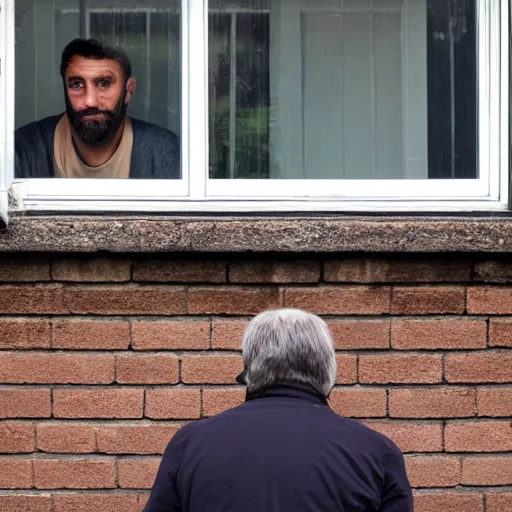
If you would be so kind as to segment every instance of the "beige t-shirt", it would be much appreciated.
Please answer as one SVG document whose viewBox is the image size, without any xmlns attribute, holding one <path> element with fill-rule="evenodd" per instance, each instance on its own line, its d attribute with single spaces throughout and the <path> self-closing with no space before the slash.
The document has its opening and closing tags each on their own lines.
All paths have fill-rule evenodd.
<svg viewBox="0 0 512 512">
<path fill-rule="evenodd" d="M 129 178 L 131 157 L 133 142 L 133 130 L 131 122 L 127 117 L 122 137 L 117 149 L 110 159 L 104 164 L 98 167 L 91 167 L 82 162 L 77 153 L 74 147 L 72 139 L 71 128 L 68 116 L 65 114 L 58 123 L 55 130 L 54 139 L 54 164 L 57 178 L 106 178 L 110 179 Z"/>
</svg>

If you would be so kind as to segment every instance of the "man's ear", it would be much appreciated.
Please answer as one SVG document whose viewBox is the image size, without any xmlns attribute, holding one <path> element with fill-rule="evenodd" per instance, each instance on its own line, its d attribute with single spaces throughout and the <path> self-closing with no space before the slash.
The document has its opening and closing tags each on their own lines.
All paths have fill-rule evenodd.
<svg viewBox="0 0 512 512">
<path fill-rule="evenodd" d="M 128 105 L 130 101 L 136 90 L 136 79 L 132 77 L 130 77 L 127 82 L 126 85 L 126 89 L 125 104 Z"/>
</svg>

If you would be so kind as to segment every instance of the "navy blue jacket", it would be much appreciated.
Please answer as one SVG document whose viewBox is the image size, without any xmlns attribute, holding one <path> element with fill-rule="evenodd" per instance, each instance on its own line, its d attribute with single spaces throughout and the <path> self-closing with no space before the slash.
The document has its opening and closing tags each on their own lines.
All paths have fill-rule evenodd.
<svg viewBox="0 0 512 512">
<path fill-rule="evenodd" d="M 130 178 L 149 179 L 179 179 L 181 174 L 180 167 L 180 144 L 177 135 L 170 131 L 159 126 L 131 118 L 133 128 L 133 143 L 130 167 Z M 17 178 L 54 178 L 55 174 L 53 150 L 55 129 L 63 114 L 59 114 L 29 124 L 18 129 L 15 133 L 15 174 Z"/>
<path fill-rule="evenodd" d="M 387 438 L 355 421 L 340 417 L 331 410 L 324 398 L 303 390 L 282 387 L 269 390 L 257 397 L 248 400 L 242 405 L 212 418 L 188 424 L 177 433 L 166 448 L 145 512 L 413 512 L 412 497 L 402 454 L 395 444 Z"/>
</svg>

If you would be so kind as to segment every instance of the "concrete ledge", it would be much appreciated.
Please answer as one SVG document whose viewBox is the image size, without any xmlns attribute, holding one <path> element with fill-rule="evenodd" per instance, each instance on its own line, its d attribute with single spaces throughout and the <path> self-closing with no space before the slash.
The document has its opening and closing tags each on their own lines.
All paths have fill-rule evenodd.
<svg viewBox="0 0 512 512">
<path fill-rule="evenodd" d="M 512 252 L 512 218 L 440 217 L 419 217 L 325 216 L 245 216 L 162 216 L 142 215 L 122 216 L 116 215 L 94 216 L 71 215 L 55 216 L 12 216 L 8 228 L 0 231 L 0 252 L 55 252 L 78 253 L 103 252 L 127 253 L 158 252 L 315 252 L 323 253 L 342 252 L 393 252 L 397 253 L 458 252 L 484 252 L 497 253 Z"/>
</svg>

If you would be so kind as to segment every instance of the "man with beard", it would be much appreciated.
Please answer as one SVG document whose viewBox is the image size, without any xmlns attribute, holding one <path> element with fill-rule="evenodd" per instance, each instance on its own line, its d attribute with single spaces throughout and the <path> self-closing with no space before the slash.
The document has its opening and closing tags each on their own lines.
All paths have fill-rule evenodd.
<svg viewBox="0 0 512 512">
<path fill-rule="evenodd" d="M 125 53 L 118 48 L 112 48 L 94 40 L 74 39 L 63 51 L 60 70 L 63 82 L 66 112 L 31 123 L 17 130 L 15 135 L 16 177 L 21 178 L 163 178 L 180 179 L 179 139 L 172 131 L 137 119 L 129 118 L 126 114 L 127 107 L 136 90 L 136 82 L 132 75 L 131 63 Z"/>
</svg>

